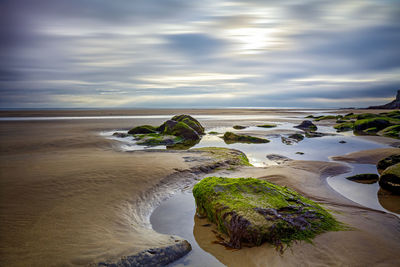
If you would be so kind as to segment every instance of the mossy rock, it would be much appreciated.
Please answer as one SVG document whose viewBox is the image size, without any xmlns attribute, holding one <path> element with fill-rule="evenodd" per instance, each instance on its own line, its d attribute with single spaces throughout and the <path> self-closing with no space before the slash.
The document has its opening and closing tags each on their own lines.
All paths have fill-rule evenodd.
<svg viewBox="0 0 400 267">
<path fill-rule="evenodd" d="M 372 184 L 378 181 L 379 180 L 379 176 L 376 174 L 359 174 L 345 178 L 347 179 L 354 182 L 366 184 Z"/>
<path fill-rule="evenodd" d="M 172 120 L 168 120 L 160 126 L 160 129 L 162 129 L 162 134 L 167 135 L 172 135 L 180 137 L 186 140 L 190 140 L 192 141 L 197 140 L 201 139 L 200 138 L 199 134 L 195 130 L 185 123 L 183 122 Z"/>
<path fill-rule="evenodd" d="M 317 130 L 317 126 L 310 121 L 308 120 L 306 120 L 304 121 L 300 124 L 296 126 L 293 127 L 306 131 L 315 131 Z"/>
<path fill-rule="evenodd" d="M 246 126 L 236 125 L 235 126 L 234 124 L 233 129 L 239 130 L 247 128 Z"/>
<path fill-rule="evenodd" d="M 379 131 L 378 130 L 376 127 L 373 127 L 366 129 L 362 132 L 369 134 L 375 134 Z"/>
<path fill-rule="evenodd" d="M 359 114 L 356 116 L 357 120 L 368 119 L 375 118 L 379 116 L 380 115 L 369 113 L 361 113 L 363 114 Z"/>
<path fill-rule="evenodd" d="M 228 144 L 240 142 L 238 143 L 266 143 L 271 142 L 267 139 L 262 138 L 246 135 L 238 135 L 234 133 L 230 132 L 225 132 L 225 133 L 223 137 L 224 141 Z"/>
<path fill-rule="evenodd" d="M 327 116 L 323 116 L 315 119 L 315 121 L 329 120 L 333 120 L 335 119 L 336 121 L 337 117 L 338 116 L 330 115 L 325 115 Z"/>
<path fill-rule="evenodd" d="M 275 124 L 264 124 L 262 125 L 257 125 L 257 127 L 266 128 L 273 128 L 278 126 Z"/>
<path fill-rule="evenodd" d="M 381 113 L 378 115 L 392 118 L 399 119 L 400 119 L 400 111 L 396 110 L 396 111 Z"/>
<path fill-rule="evenodd" d="M 200 151 L 209 153 L 213 156 L 212 157 L 218 160 L 222 160 L 226 162 L 230 165 L 237 166 L 252 166 L 249 162 L 249 161 L 246 155 L 242 152 L 238 150 L 226 148 L 218 147 L 204 147 L 202 148 L 196 148 L 191 150 L 194 151 Z"/>
<path fill-rule="evenodd" d="M 394 138 L 400 139 L 400 125 L 392 125 L 394 126 L 390 126 L 378 132 L 378 135 Z"/>
<path fill-rule="evenodd" d="M 120 138 L 124 138 L 130 136 L 126 133 L 116 132 L 114 132 L 112 136 Z"/>
<path fill-rule="evenodd" d="M 128 134 L 143 134 L 156 133 L 156 128 L 150 125 L 141 125 L 143 126 L 139 126 L 135 127 L 128 131 Z"/>
<path fill-rule="evenodd" d="M 334 126 L 334 127 L 338 132 L 342 132 L 349 131 L 353 130 L 354 126 L 354 123 L 350 122 L 343 122 L 345 123 L 341 123 Z"/>
<path fill-rule="evenodd" d="M 221 134 L 215 131 L 210 131 L 212 132 L 207 133 L 211 135 L 216 135 Z"/>
<path fill-rule="evenodd" d="M 391 192 L 397 195 L 400 195 L 400 163 L 391 166 L 384 170 L 379 180 L 379 184 L 382 188 Z"/>
<path fill-rule="evenodd" d="M 384 171 L 387 168 L 398 163 L 400 163 L 400 154 L 395 154 L 390 156 L 389 156 L 381 160 L 377 163 L 377 168 L 380 173 Z"/>
<path fill-rule="evenodd" d="M 135 139 L 138 140 L 137 143 L 138 145 L 151 146 L 159 146 L 164 145 L 166 146 L 171 145 L 185 141 L 180 137 L 179 137 L 171 135 L 166 135 L 155 133 L 151 133 L 149 134 L 142 134 L 134 135 Z"/>
<path fill-rule="evenodd" d="M 230 238 L 226 245 L 236 248 L 241 248 L 243 244 L 254 246 L 260 245 L 264 242 L 269 242 L 280 248 L 297 240 L 304 240 L 309 241 L 318 234 L 328 231 L 342 229 L 341 224 L 335 220 L 333 216 L 318 204 L 302 196 L 289 188 L 279 186 L 259 179 L 249 178 L 239 178 L 207 177 L 194 186 L 193 192 L 196 202 L 198 215 L 206 216 L 212 222 L 216 224 L 219 230 Z"/>
<path fill-rule="evenodd" d="M 298 141 L 298 142 L 303 140 L 304 138 L 304 136 L 303 135 L 299 133 L 294 133 L 296 134 L 292 134 L 287 137 L 295 140 Z"/>
<path fill-rule="evenodd" d="M 388 118 L 382 117 L 376 117 L 374 118 L 357 120 L 354 124 L 354 130 L 360 132 L 372 128 L 376 128 L 376 131 L 379 131 L 392 125 L 392 124 Z"/>
<path fill-rule="evenodd" d="M 204 134 L 204 128 L 200 123 L 199 121 L 189 115 L 187 115 L 181 114 L 183 115 L 178 115 L 174 116 L 171 120 L 172 120 L 185 123 L 186 124 L 193 129 L 200 135 Z"/>
</svg>

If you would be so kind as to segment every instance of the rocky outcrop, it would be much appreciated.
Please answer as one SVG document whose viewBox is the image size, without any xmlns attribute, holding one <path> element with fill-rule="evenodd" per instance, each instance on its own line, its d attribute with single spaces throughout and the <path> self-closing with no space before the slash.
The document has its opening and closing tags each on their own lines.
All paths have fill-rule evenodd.
<svg viewBox="0 0 400 267">
<path fill-rule="evenodd" d="M 235 143 L 266 143 L 271 142 L 267 139 L 262 138 L 246 135 L 238 135 L 231 132 L 225 132 L 225 133 L 223 137 L 224 141 L 228 144 Z"/>
<path fill-rule="evenodd" d="M 241 248 L 243 244 L 247 246 L 260 245 L 264 242 L 269 242 L 280 248 L 296 240 L 309 240 L 318 234 L 326 231 L 339 229 L 339 223 L 324 209 L 316 203 L 285 187 L 278 186 L 260 179 L 248 178 L 207 177 L 194 186 L 193 192 L 196 202 L 198 215 L 207 217 L 211 222 L 215 223 L 220 231 L 229 236 L 229 241 L 219 241 L 224 245 L 235 248 Z"/>
<path fill-rule="evenodd" d="M 375 106 L 371 106 L 367 108 L 370 109 L 400 109 L 400 90 L 397 91 L 396 99 L 389 103 L 383 105 Z"/>
<path fill-rule="evenodd" d="M 293 127 L 300 129 L 304 131 L 315 131 L 317 130 L 317 126 L 316 125 L 311 122 L 313 121 L 307 120 L 304 121 L 300 124 L 296 126 Z"/>
</svg>

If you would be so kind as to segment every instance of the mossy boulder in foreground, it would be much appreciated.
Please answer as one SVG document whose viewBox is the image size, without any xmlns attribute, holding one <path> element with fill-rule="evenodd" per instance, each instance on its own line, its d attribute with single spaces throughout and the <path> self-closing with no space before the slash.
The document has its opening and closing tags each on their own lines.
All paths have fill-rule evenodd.
<svg viewBox="0 0 400 267">
<path fill-rule="evenodd" d="M 219 230 L 230 238 L 226 245 L 236 248 L 241 248 L 242 244 L 251 245 L 260 245 L 264 242 L 269 242 L 281 248 L 295 240 L 305 240 L 309 241 L 318 234 L 330 230 L 338 230 L 342 227 L 328 212 L 316 203 L 285 187 L 278 186 L 260 179 L 248 178 L 207 177 L 194 186 L 193 191 L 197 207 L 197 213 L 204 216 L 217 225 Z"/>
<path fill-rule="evenodd" d="M 238 142 L 241 143 L 266 143 L 271 142 L 267 139 L 262 138 L 246 135 L 238 135 L 231 132 L 225 132 L 224 136 L 223 137 L 224 141 L 229 144 Z"/>
<path fill-rule="evenodd" d="M 384 170 L 380 178 L 379 183 L 380 187 L 391 192 L 395 194 L 400 195 L 400 163 L 391 166 Z"/>
</svg>

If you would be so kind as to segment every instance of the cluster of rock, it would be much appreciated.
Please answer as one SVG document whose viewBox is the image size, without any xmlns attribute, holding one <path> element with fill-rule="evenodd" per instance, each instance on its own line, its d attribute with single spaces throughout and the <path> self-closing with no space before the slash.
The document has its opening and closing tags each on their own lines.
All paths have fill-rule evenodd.
<svg viewBox="0 0 400 267">
<path fill-rule="evenodd" d="M 235 248 L 241 248 L 243 244 L 247 246 L 260 245 L 264 242 L 269 242 L 280 248 L 296 240 L 309 240 L 319 233 L 339 229 L 339 223 L 324 209 L 316 203 L 285 187 L 278 186 L 260 179 L 248 178 L 207 177 L 194 186 L 193 191 L 199 216 L 206 216 L 209 220 L 217 225 L 219 230 L 228 236 L 229 240 L 221 241 L 221 244 Z"/>
<path fill-rule="evenodd" d="M 367 108 L 370 109 L 400 109 L 400 90 L 397 91 L 396 99 L 391 102 L 384 105 L 376 106 L 371 106 Z"/>
<path fill-rule="evenodd" d="M 177 115 L 166 121 L 158 127 L 147 125 L 138 126 L 128 131 L 128 135 L 133 135 L 137 141 L 137 144 L 141 145 L 152 146 L 165 145 L 169 148 L 177 149 L 180 148 L 188 148 L 198 143 L 201 139 L 202 135 L 204 135 L 204 127 L 195 119 L 189 115 Z"/>
<path fill-rule="evenodd" d="M 377 114 L 368 113 L 356 114 L 350 113 L 344 116 L 342 116 L 337 120 L 337 124 L 333 127 L 339 132 L 352 131 L 358 135 L 376 135 L 394 138 L 400 138 L 400 111 L 394 111 L 390 112 L 385 112 Z"/>
<path fill-rule="evenodd" d="M 377 167 L 378 172 L 380 176 L 376 174 L 360 174 L 349 177 L 346 179 L 356 182 L 369 184 L 374 183 L 378 181 L 381 188 L 390 192 L 394 194 L 400 195 L 400 154 L 395 154 L 383 159 L 378 162 Z"/>
</svg>

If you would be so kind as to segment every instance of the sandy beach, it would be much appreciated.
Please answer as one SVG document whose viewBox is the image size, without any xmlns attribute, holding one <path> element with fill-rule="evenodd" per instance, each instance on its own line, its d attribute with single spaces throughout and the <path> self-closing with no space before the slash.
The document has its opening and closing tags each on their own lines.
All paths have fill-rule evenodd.
<svg viewBox="0 0 400 267">
<path fill-rule="evenodd" d="M 351 228 L 347 231 L 325 233 L 316 237 L 313 244 L 301 242 L 295 244 L 282 255 L 269 245 L 232 251 L 210 242 L 216 238 L 209 227 L 201 227 L 205 223 L 195 217 L 194 235 L 201 248 L 215 256 L 223 265 L 234 266 L 267 266 L 397 266 L 400 261 L 400 219 L 395 215 L 367 208 L 349 200 L 329 187 L 325 178 L 348 171 L 348 166 L 338 161 L 343 161 L 373 164 L 388 155 L 399 153 L 400 148 L 384 148 L 358 152 L 346 155 L 331 155 L 336 162 L 296 160 L 277 166 L 257 168 L 253 167 L 242 167 L 227 171 L 228 166 L 217 160 L 218 170 L 213 170 L 216 160 L 208 152 L 178 151 L 121 151 L 116 141 L 104 138 L 100 132 L 127 129 L 143 124 L 160 125 L 165 119 L 160 118 L 144 119 L 70 119 L 38 121 L 0 121 L 0 253 L 3 266 L 49 266 L 96 265 L 102 262 L 113 263 L 124 257 L 134 255 L 152 248 L 175 246 L 183 242 L 182 237 L 156 233 L 152 228 L 149 219 L 150 214 L 161 201 L 185 187 L 190 187 L 201 178 L 212 175 L 220 175 L 234 177 L 255 177 L 290 187 L 330 209 L 336 218 Z M 289 116 L 311 114 L 313 111 L 299 112 L 291 110 L 226 110 L 133 110 L 107 111 L 89 110 L 79 111 L 1 112 L 0 117 L 63 116 L 109 116 L 172 115 L 186 113 L 194 115 L 258 115 L 263 114 Z M 231 125 L 235 120 L 200 121 L 207 129 L 218 126 Z M 395 145 L 395 139 L 376 138 L 376 142 Z M 242 119 L 241 124 L 252 124 L 251 119 Z M 350 110 L 341 110 L 336 113 L 346 114 Z M 301 117 L 293 119 L 301 123 Z"/>
</svg>

